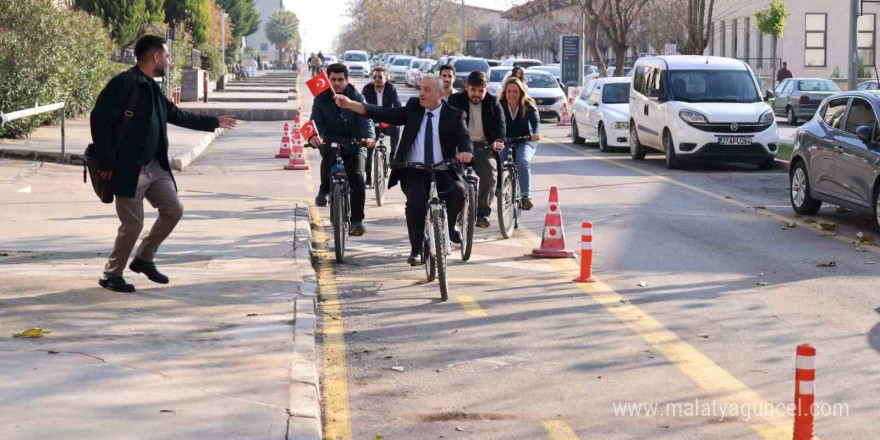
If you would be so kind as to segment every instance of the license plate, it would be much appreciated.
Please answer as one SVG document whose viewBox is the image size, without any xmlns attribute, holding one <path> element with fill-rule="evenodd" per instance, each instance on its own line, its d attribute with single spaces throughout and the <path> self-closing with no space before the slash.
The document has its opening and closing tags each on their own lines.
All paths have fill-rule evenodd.
<svg viewBox="0 0 880 440">
<path fill-rule="evenodd" d="M 751 145 L 753 137 L 719 137 L 719 144 L 724 145 Z"/>
<path fill-rule="evenodd" d="M 546 106 L 538 106 L 539 111 L 552 111 L 552 107 Z"/>
</svg>

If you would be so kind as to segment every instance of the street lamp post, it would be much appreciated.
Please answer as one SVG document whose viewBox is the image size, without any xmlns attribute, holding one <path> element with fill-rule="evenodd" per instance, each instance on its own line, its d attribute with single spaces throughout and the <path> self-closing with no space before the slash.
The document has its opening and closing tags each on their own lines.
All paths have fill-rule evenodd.
<svg viewBox="0 0 880 440">
<path fill-rule="evenodd" d="M 226 63 L 225 60 L 226 45 L 225 38 L 225 25 L 226 21 L 229 16 L 227 13 L 224 13 L 222 22 L 221 27 L 221 37 L 222 43 L 221 41 L 222 51 L 222 64 L 225 70 Z"/>
<path fill-rule="evenodd" d="M 459 53 L 464 53 L 463 49 L 464 41 L 465 14 L 465 7 L 464 0 L 461 0 L 460 17 L 460 32 L 459 49 Z"/>
</svg>

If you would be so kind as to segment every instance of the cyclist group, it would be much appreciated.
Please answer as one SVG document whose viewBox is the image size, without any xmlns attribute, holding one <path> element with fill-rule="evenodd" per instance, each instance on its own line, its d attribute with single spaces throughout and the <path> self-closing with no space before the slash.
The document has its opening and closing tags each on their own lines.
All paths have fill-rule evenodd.
<svg viewBox="0 0 880 440">
<path fill-rule="evenodd" d="M 360 236 L 365 233 L 364 220 L 365 190 L 372 182 L 369 162 L 377 138 L 383 133 L 390 138 L 391 164 L 415 163 L 432 165 L 452 161 L 471 164 L 479 177 L 477 201 L 477 227 L 488 228 L 496 189 L 499 161 L 504 162 L 510 148 L 514 149 L 522 199 L 516 201 L 523 210 L 531 209 L 530 188 L 530 163 L 540 138 L 540 127 L 537 108 L 533 99 L 528 96 L 526 84 L 514 76 L 504 83 L 501 99 L 488 93 L 488 78 L 485 72 L 473 72 L 467 78 L 464 91 L 454 90 L 455 69 L 450 65 L 441 66 L 439 76 L 425 75 L 420 83 L 419 96 L 401 105 L 395 86 L 387 80 L 387 71 L 382 67 L 373 68 L 371 81 L 360 94 L 349 82 L 347 65 L 331 64 L 326 69 L 332 88 L 315 97 L 311 115 L 318 132 L 308 140 L 310 146 L 321 151 L 321 185 L 315 201 L 317 206 L 326 206 L 330 183 L 331 168 L 337 163 L 337 154 L 342 160 L 349 185 L 351 235 Z M 426 169 L 393 168 L 387 187 L 394 187 L 399 181 L 406 198 L 406 218 L 412 250 L 407 262 L 412 265 L 422 264 L 422 246 L 425 230 L 427 190 Z M 457 219 L 467 194 L 463 170 L 457 167 L 435 173 L 438 194 L 445 202 L 448 218 Z M 453 221 L 449 221 L 448 236 L 450 241 L 460 244 L 462 238 Z M 516 140 L 508 149 L 503 148 L 507 139 Z M 341 147 L 331 151 L 330 145 Z"/>
</svg>

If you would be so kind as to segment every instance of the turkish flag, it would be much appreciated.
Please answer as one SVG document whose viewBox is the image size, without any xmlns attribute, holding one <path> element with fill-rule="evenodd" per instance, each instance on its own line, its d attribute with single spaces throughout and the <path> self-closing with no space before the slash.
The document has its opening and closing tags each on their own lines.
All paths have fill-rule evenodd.
<svg viewBox="0 0 880 440">
<path fill-rule="evenodd" d="M 315 121 L 311 120 L 304 124 L 300 130 L 300 133 L 307 142 L 312 136 L 318 135 L 317 130 L 314 122 Z"/>
<path fill-rule="evenodd" d="M 330 82 L 325 72 L 321 72 L 320 74 L 308 80 L 306 83 L 312 94 L 316 96 L 328 89 L 330 89 Z"/>
<path fill-rule="evenodd" d="M 383 129 L 387 128 L 391 125 L 383 122 L 380 122 L 380 127 Z"/>
</svg>

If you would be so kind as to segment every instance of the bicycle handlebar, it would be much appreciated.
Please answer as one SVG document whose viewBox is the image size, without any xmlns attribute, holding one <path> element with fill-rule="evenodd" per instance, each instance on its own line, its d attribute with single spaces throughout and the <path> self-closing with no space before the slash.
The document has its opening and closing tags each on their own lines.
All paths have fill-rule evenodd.
<svg viewBox="0 0 880 440">
<path fill-rule="evenodd" d="M 409 162 L 409 161 L 394 163 L 390 164 L 390 167 L 395 169 L 408 168 L 425 170 L 431 168 L 436 171 L 442 171 L 451 169 L 451 166 L 460 163 L 455 159 L 448 159 L 440 162 L 436 164 L 428 165 L 418 162 Z"/>
<path fill-rule="evenodd" d="M 362 141 L 355 139 L 346 139 L 348 140 L 332 141 L 325 144 L 332 149 L 338 149 L 344 146 L 358 146 L 358 147 L 362 145 Z"/>
</svg>

